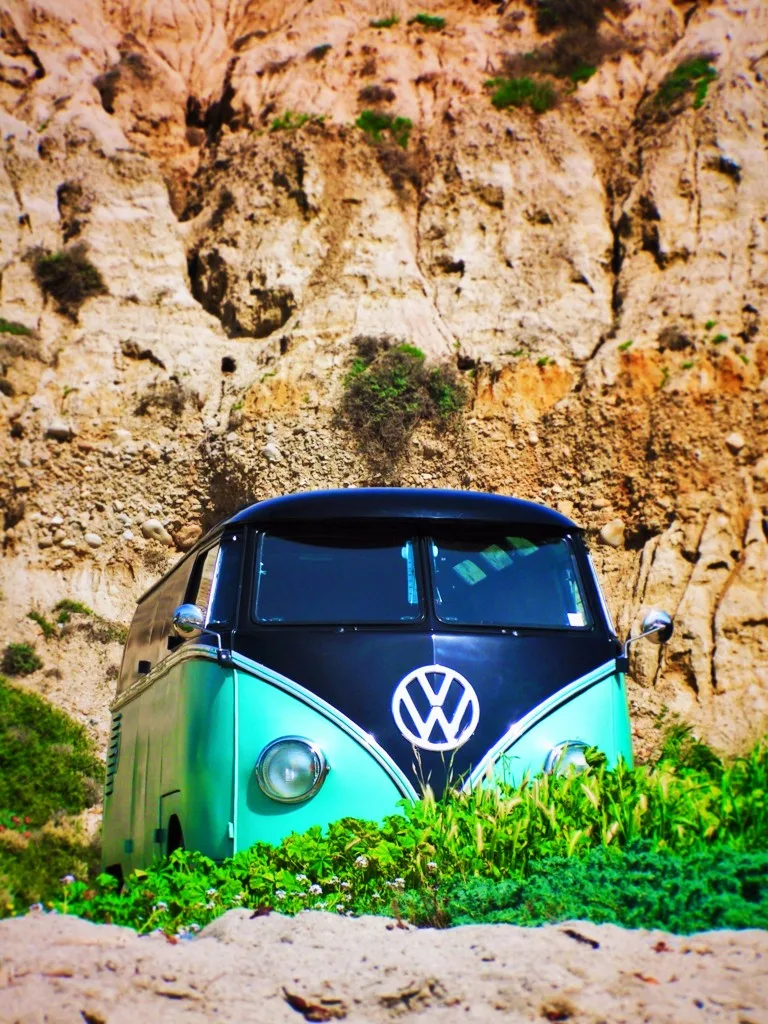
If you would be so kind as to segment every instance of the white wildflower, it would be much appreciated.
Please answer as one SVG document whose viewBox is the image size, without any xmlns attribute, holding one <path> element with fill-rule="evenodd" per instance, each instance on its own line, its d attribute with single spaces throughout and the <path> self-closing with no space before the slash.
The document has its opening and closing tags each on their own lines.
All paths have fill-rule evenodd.
<svg viewBox="0 0 768 1024">
<path fill-rule="evenodd" d="M 303 882 L 308 881 L 308 878 L 306 874 L 296 874 L 295 878 L 297 882 Z"/>
<path fill-rule="evenodd" d="M 275 891 L 275 895 L 278 900 L 284 900 L 286 897 L 286 893 L 284 890 L 280 889 Z"/>
<path fill-rule="evenodd" d="M 205 904 L 205 909 L 210 910 L 211 910 L 215 908 L 215 906 L 214 902 L 210 901 Z"/>
<path fill-rule="evenodd" d="M 200 931 L 200 926 L 196 923 L 192 923 L 188 926 L 190 932 L 196 933 Z"/>
<path fill-rule="evenodd" d="M 72 884 L 75 880 L 75 876 L 71 874 L 65 874 L 60 880 L 61 884 L 67 885 Z"/>
<path fill-rule="evenodd" d="M 342 889 L 350 889 L 352 884 L 347 881 L 343 881 L 340 885 L 341 890 Z"/>
<path fill-rule="evenodd" d="M 163 901 L 158 901 L 158 902 L 153 908 L 153 910 L 163 910 L 167 909 L 167 903 Z"/>
<path fill-rule="evenodd" d="M 214 888 L 208 888 L 210 889 L 206 890 L 206 895 L 210 897 L 214 896 L 217 894 L 217 890 Z"/>
<path fill-rule="evenodd" d="M 318 884 L 312 884 L 309 888 L 309 894 L 314 896 L 321 895 L 323 891 L 321 886 Z"/>
<path fill-rule="evenodd" d="M 437 864 L 433 861 L 429 861 L 426 865 L 427 870 L 431 872 L 437 872 Z"/>
<path fill-rule="evenodd" d="M 359 868 L 364 869 L 368 867 L 369 863 L 368 858 L 364 855 L 360 855 L 354 860 L 354 865 Z"/>
</svg>

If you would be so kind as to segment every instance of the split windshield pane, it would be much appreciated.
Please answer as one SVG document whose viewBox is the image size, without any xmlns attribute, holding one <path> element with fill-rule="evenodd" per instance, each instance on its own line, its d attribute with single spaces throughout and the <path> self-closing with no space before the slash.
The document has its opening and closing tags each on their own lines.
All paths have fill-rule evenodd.
<svg viewBox="0 0 768 1024">
<path fill-rule="evenodd" d="M 505 534 L 495 535 L 486 534 L 465 539 L 435 538 L 430 544 L 436 614 L 442 622 L 466 625 L 487 625 L 540 628 L 588 628 L 592 624 L 578 572 L 569 541 L 563 537 L 537 539 Z"/>
<path fill-rule="evenodd" d="M 418 621 L 424 614 L 417 572 L 417 549 L 413 540 L 403 536 L 391 536 L 295 537 L 264 534 L 260 537 L 255 615 L 258 622 L 268 624 L 392 624 Z"/>
</svg>

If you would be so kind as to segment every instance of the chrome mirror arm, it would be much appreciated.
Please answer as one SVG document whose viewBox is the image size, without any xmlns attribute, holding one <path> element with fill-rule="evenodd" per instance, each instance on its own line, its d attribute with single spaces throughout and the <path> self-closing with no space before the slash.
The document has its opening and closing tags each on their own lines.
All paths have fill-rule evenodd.
<svg viewBox="0 0 768 1024">
<path fill-rule="evenodd" d="M 665 611 L 653 609 L 645 617 L 642 624 L 640 633 L 634 636 L 629 636 L 623 644 L 621 653 L 617 658 L 617 667 L 618 671 L 626 673 L 628 669 L 629 659 L 629 645 L 643 638 L 649 638 L 654 642 L 660 644 L 666 643 L 672 635 L 674 627 L 672 619 Z"/>
</svg>

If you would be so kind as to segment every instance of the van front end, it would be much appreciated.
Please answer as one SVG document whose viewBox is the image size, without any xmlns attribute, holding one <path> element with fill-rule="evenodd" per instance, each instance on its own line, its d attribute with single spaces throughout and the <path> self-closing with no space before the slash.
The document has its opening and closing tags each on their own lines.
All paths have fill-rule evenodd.
<svg viewBox="0 0 768 1024">
<path fill-rule="evenodd" d="M 241 655 L 233 654 L 237 748 L 234 801 L 234 850 L 245 850 L 256 842 L 279 843 L 285 836 L 318 825 L 323 827 L 345 816 L 379 821 L 397 811 L 400 800 L 418 796 L 405 774 L 368 733 L 305 687 Z"/>
</svg>

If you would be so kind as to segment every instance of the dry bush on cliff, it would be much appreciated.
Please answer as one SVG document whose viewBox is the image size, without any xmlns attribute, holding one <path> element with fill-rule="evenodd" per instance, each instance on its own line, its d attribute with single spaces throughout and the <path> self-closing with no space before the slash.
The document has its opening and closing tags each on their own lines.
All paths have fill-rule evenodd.
<svg viewBox="0 0 768 1024">
<path fill-rule="evenodd" d="M 85 245 L 78 244 L 55 252 L 40 247 L 34 248 L 28 253 L 37 282 L 44 293 L 55 301 L 58 311 L 73 320 L 77 320 L 79 309 L 87 298 L 108 292 L 99 270 L 87 258 Z"/>
</svg>

